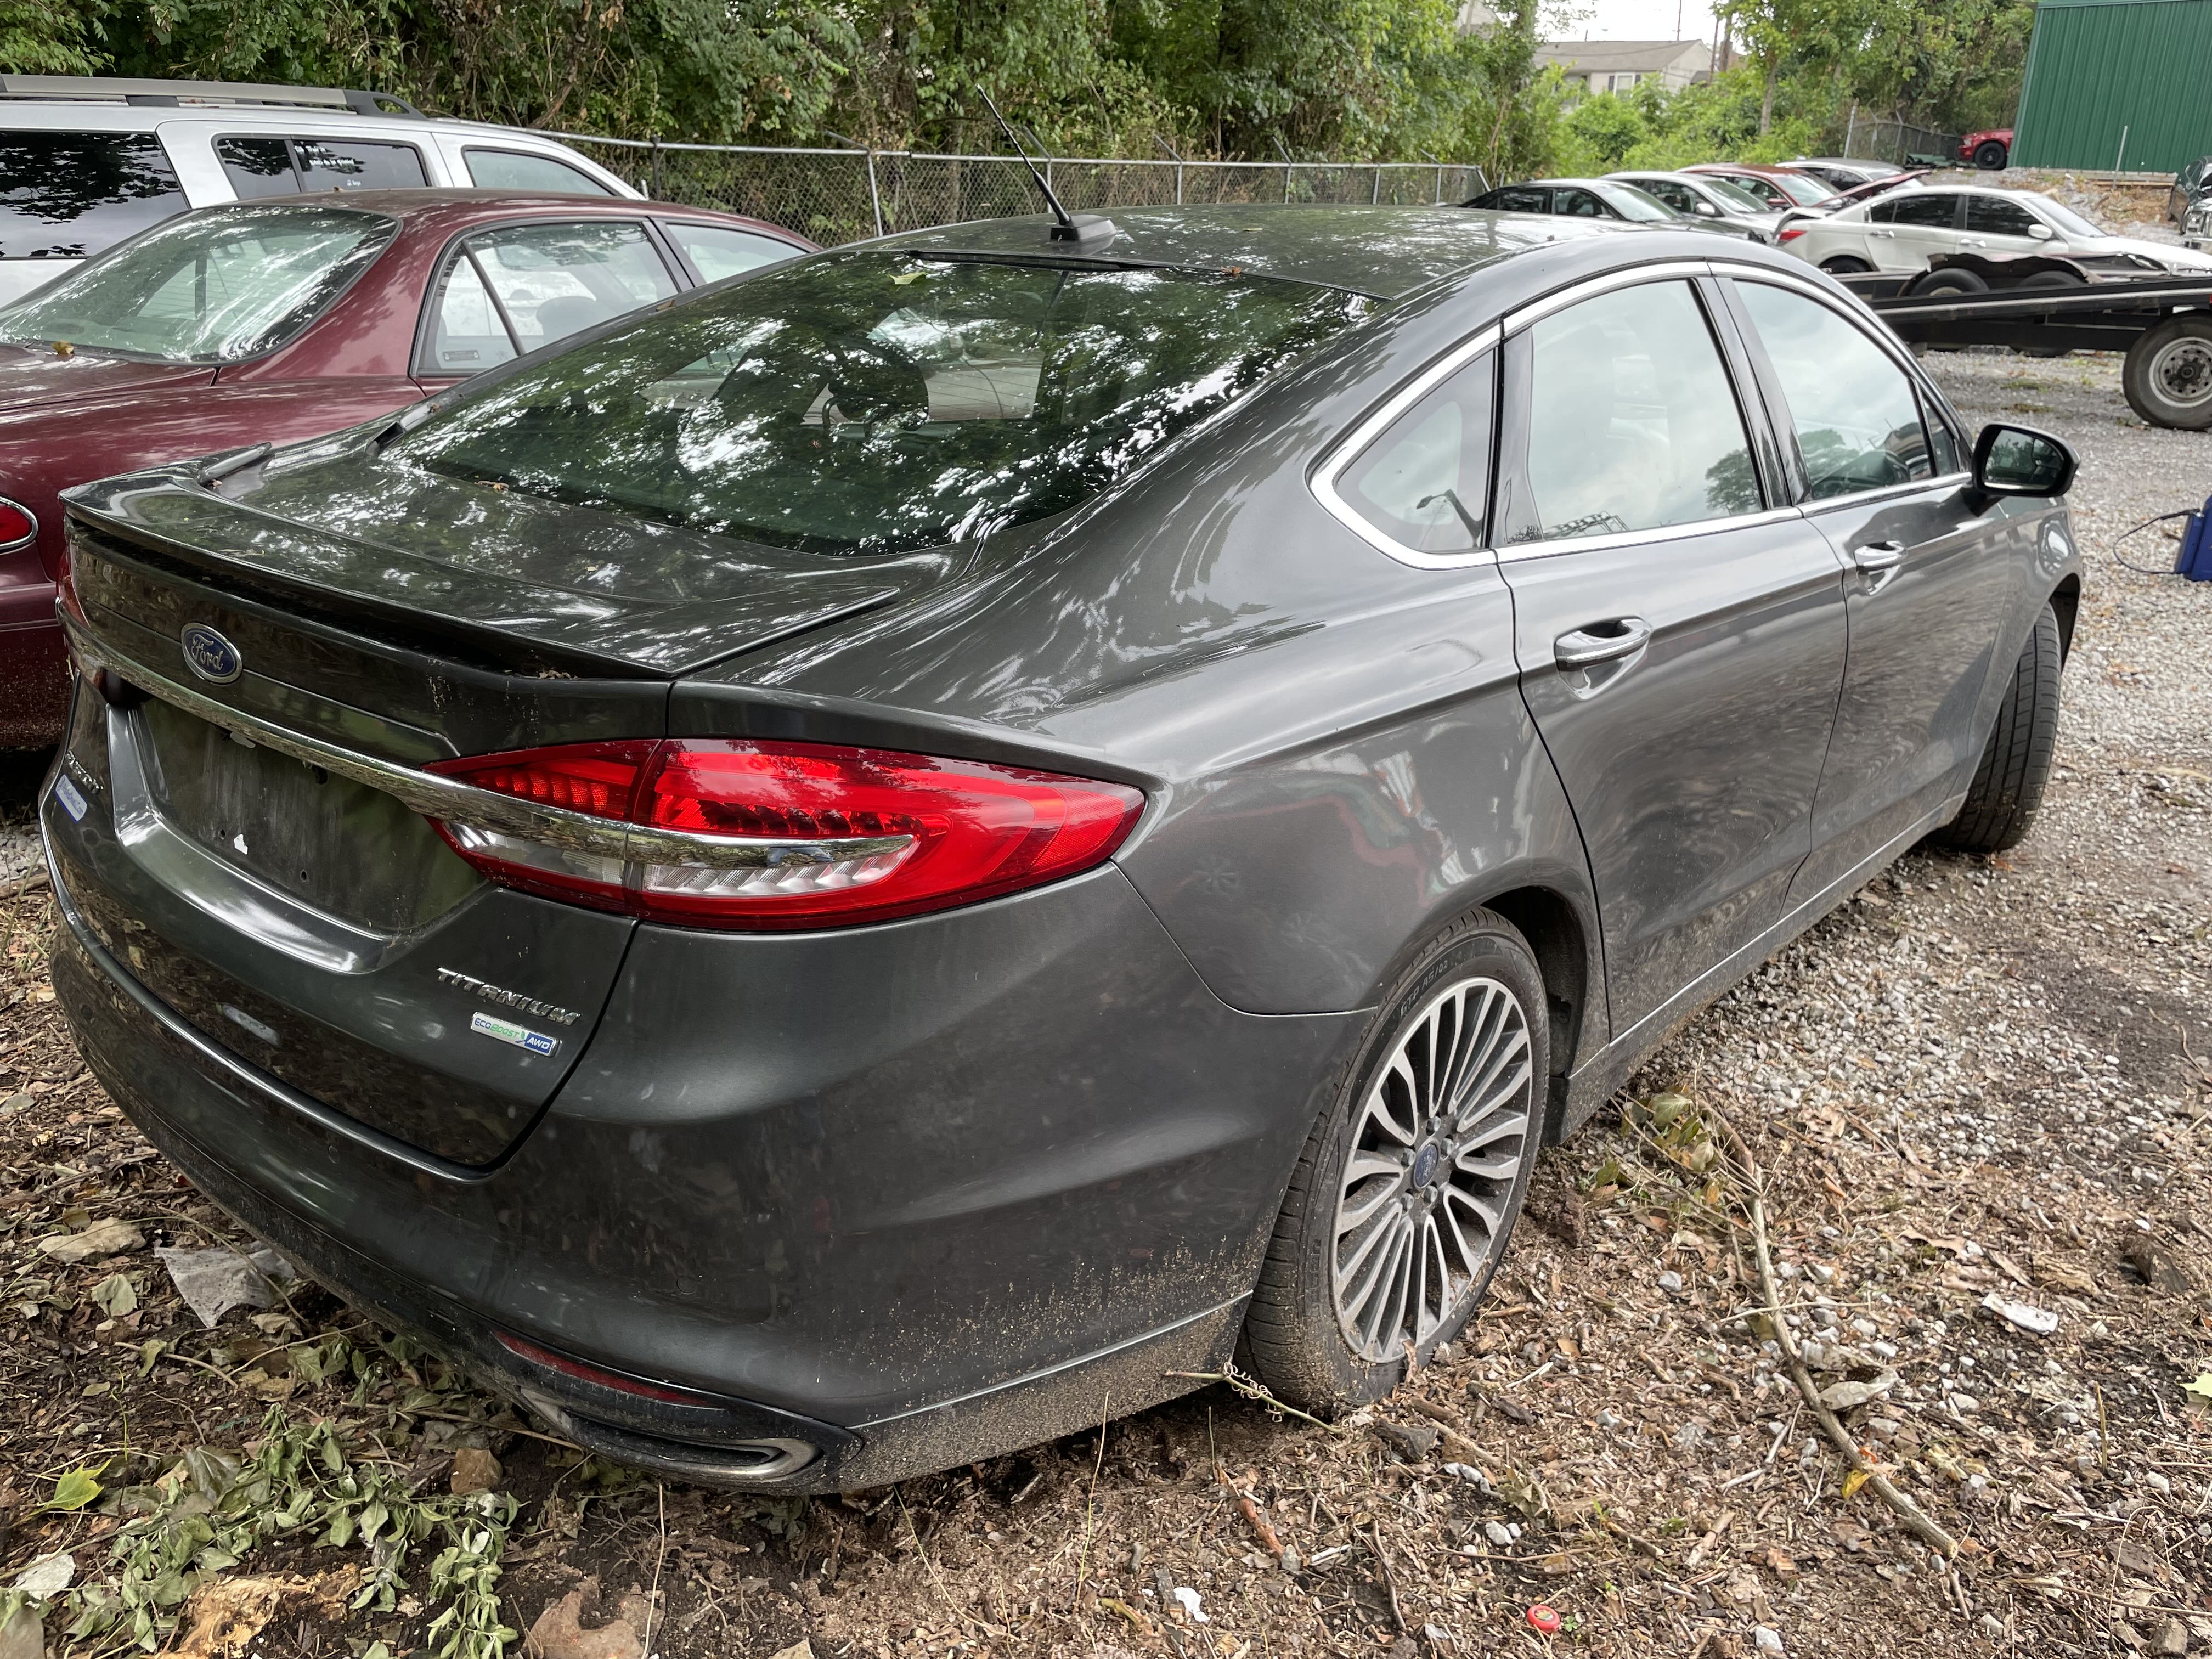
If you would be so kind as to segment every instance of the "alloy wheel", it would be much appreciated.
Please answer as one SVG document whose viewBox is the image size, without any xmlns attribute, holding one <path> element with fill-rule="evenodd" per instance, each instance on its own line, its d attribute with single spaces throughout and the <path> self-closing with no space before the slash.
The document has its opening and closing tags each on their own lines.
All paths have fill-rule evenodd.
<svg viewBox="0 0 2212 1659">
<path fill-rule="evenodd" d="M 1458 981 L 1434 995 L 1408 1024 L 1370 1084 L 1358 1116 L 1340 1184 L 1334 1222 L 1332 1291 L 1339 1326 L 1352 1351 L 1370 1364 L 1395 1358 L 1407 1343 L 1422 1351 L 1463 1311 L 1503 1244 L 1514 1187 L 1531 1156 L 1534 1087 L 1527 1013 L 1513 991 L 1495 979 L 1476 976 Z"/>
</svg>

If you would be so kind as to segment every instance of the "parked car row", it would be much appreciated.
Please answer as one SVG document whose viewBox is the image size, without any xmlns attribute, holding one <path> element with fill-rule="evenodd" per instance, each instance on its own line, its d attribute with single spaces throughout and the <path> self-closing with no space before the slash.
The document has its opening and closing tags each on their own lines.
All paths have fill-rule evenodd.
<svg viewBox="0 0 2212 1659">
<path fill-rule="evenodd" d="M 99 476 L 245 446 L 287 443 L 389 413 L 461 380 L 653 301 L 814 247 L 792 232 L 726 213 L 647 202 L 593 163 L 535 135 L 328 106 L 315 89 L 258 88 L 301 103 L 236 102 L 215 85 L 0 76 L 0 293 L 20 295 L 0 308 L 0 747 L 49 743 L 61 732 L 69 686 L 54 595 L 65 556 L 61 490 Z M 501 181 L 501 188 L 441 188 L 449 179 Z"/>
</svg>

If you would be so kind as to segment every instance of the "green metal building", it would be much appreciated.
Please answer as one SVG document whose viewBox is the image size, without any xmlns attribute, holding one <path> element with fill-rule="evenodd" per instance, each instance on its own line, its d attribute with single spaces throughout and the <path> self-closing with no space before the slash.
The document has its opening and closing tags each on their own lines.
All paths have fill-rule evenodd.
<svg viewBox="0 0 2212 1659">
<path fill-rule="evenodd" d="M 2212 0 L 2040 0 L 2035 18 L 2010 160 L 2015 166 L 2172 173 L 2212 149 Z"/>
</svg>

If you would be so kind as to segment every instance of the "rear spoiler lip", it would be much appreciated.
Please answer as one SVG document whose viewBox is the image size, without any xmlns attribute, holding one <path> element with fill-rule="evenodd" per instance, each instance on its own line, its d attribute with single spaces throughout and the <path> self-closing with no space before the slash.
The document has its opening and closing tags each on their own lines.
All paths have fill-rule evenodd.
<svg viewBox="0 0 2212 1659">
<path fill-rule="evenodd" d="M 333 588 L 264 567 L 246 564 L 150 530 L 130 519 L 94 507 L 71 491 L 64 495 L 65 518 L 72 528 L 81 526 L 100 538 L 97 552 L 151 555 L 149 563 L 179 566 L 194 576 L 211 578 L 244 599 L 279 605 L 305 601 L 311 620 L 342 629 L 347 618 L 368 620 L 384 626 L 374 636 L 381 642 L 412 651 L 450 654 L 466 665 L 522 676 L 542 675 L 548 670 L 580 678 L 669 682 L 696 669 L 696 664 L 667 672 L 416 609 L 372 596 Z"/>
<path fill-rule="evenodd" d="M 496 624 L 473 621 L 301 577 L 264 565 L 246 563 L 151 529 L 130 516 L 99 507 L 81 486 L 63 495 L 68 528 L 95 535 L 105 556 L 136 558 L 157 570 L 165 564 L 193 578 L 209 578 L 237 599 L 281 607 L 299 607 L 305 620 L 343 633 L 359 634 L 382 644 L 488 672 L 524 678 L 566 678 L 667 684 L 731 659 L 898 601 L 902 591 L 896 581 L 817 608 L 796 611 L 771 625 L 702 641 L 696 656 L 660 665 L 557 641 Z M 178 475 L 161 481 L 180 489 L 193 488 Z M 282 520 L 311 534 L 328 533 Z"/>
</svg>

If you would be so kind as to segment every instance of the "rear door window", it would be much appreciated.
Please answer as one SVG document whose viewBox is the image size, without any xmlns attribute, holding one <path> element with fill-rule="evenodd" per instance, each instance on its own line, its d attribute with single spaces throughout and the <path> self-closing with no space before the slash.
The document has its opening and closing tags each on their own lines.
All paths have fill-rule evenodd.
<svg viewBox="0 0 2212 1659">
<path fill-rule="evenodd" d="M 0 135 L 0 258 L 85 258 L 189 208 L 180 185 L 158 138 L 151 133 L 83 133 L 20 131 Z"/>
<path fill-rule="evenodd" d="M 580 223 L 529 224 L 483 233 L 467 240 L 466 250 L 496 301 L 520 350 L 529 351 L 678 292 L 678 284 L 641 223 L 632 220 Z"/>
<path fill-rule="evenodd" d="M 805 251 L 779 240 L 723 226 L 663 221 L 663 229 L 696 269 L 702 283 L 709 283 L 787 258 Z"/>
<path fill-rule="evenodd" d="M 531 153 L 471 147 L 464 150 L 464 158 L 472 185 L 481 188 L 589 195 L 605 198 L 611 193 L 603 184 L 574 166 L 552 157 Z"/>
<path fill-rule="evenodd" d="M 1954 226 L 1956 211 L 1956 198 L 1951 194 L 1911 191 L 1876 202 L 1869 210 L 1869 217 L 1877 222 L 1924 228 L 1950 228 Z"/>
<path fill-rule="evenodd" d="M 242 199 L 295 193 L 368 189 L 424 187 L 428 181 L 420 151 L 412 144 L 305 137 L 229 136 L 217 138 L 214 149 L 235 193 Z"/>
<path fill-rule="evenodd" d="M 1513 492 L 1506 533 L 1516 543 L 1633 532 L 1756 513 L 1763 505 L 1747 432 L 1723 361 L 1698 298 L 1686 282 L 1638 284 L 1589 299 L 1537 321 L 1528 331 L 1528 392 L 1524 489 Z"/>
<path fill-rule="evenodd" d="M 1411 552 L 1445 554 L 1473 551 L 1483 545 L 1495 381 L 1495 352 L 1486 351 L 1430 391 L 1391 423 L 1344 469 L 1333 487 L 1339 501 L 1387 540 Z"/>
<path fill-rule="evenodd" d="M 1930 460 L 1914 385 L 1899 364 L 1850 321 L 1826 306 L 1802 295 L 1765 283 L 1746 282 L 1736 285 L 1784 394 L 1812 499 L 1825 499 L 1929 478 Z"/>
<path fill-rule="evenodd" d="M 1556 211 L 1564 216 L 1596 218 L 1613 216 L 1604 204 L 1592 191 L 1578 189 L 1561 189 L 1555 192 Z"/>
</svg>

